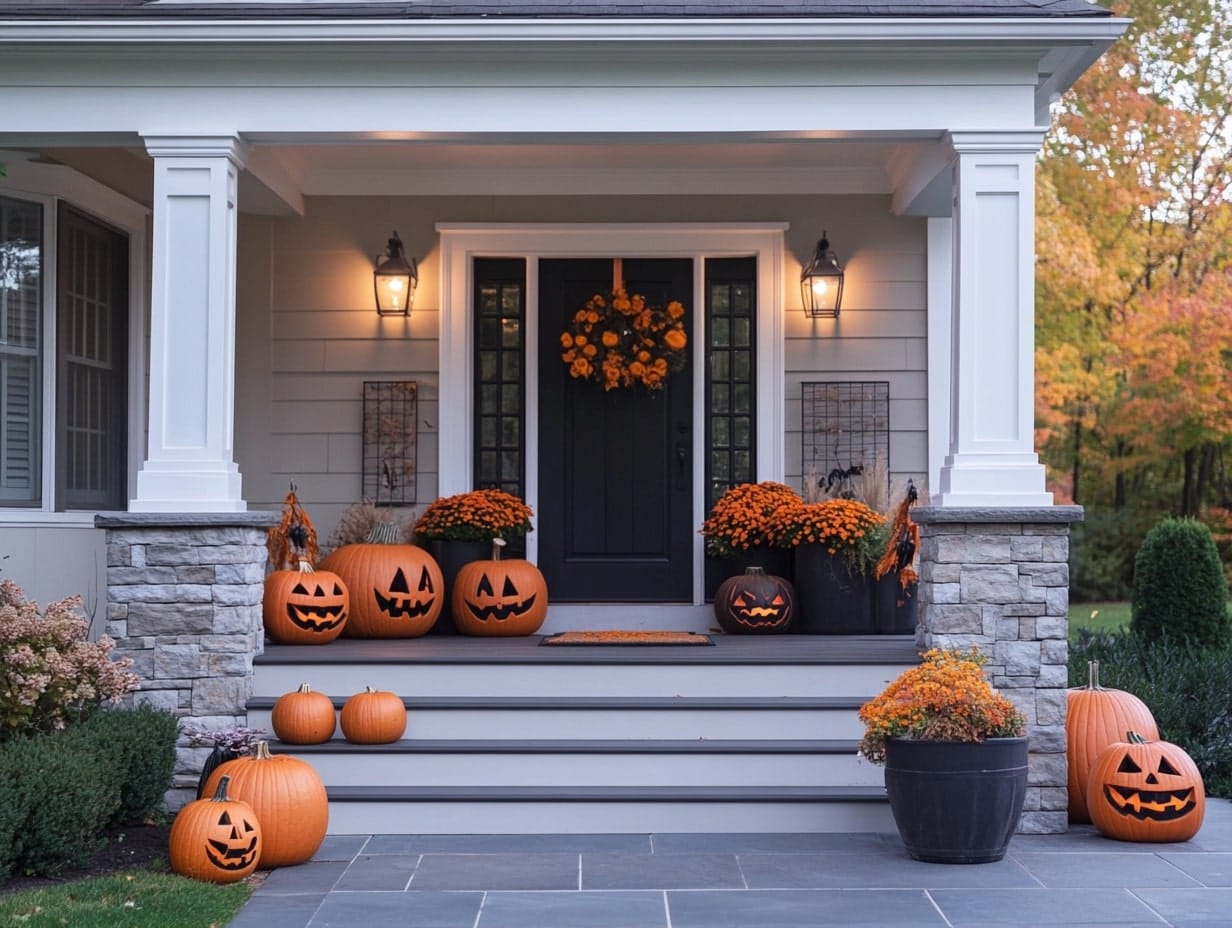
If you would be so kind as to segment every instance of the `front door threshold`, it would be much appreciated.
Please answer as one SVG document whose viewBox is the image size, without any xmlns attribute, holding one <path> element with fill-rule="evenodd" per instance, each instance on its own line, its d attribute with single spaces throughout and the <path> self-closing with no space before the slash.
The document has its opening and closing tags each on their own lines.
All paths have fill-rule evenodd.
<svg viewBox="0 0 1232 928">
<path fill-rule="evenodd" d="M 709 628 L 717 626 L 712 607 L 708 605 L 661 603 L 567 603 L 550 605 L 546 619 L 539 633 L 546 634 L 575 630 L 619 629 L 627 630 L 665 630 L 706 632 Z"/>
</svg>

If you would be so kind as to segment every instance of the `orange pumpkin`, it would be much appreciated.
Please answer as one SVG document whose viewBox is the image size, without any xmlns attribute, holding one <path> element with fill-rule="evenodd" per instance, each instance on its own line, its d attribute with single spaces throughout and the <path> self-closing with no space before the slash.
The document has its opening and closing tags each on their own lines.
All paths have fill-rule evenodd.
<svg viewBox="0 0 1232 928">
<path fill-rule="evenodd" d="M 1198 769 L 1187 753 L 1175 744 L 1157 740 L 1149 741 L 1136 732 L 1128 731 L 1125 742 L 1113 743 L 1101 753 L 1092 768 L 1087 789 L 1087 805 L 1096 828 L 1106 836 L 1126 841 L 1149 842 L 1175 842 L 1189 840 L 1199 831 L 1204 817 L 1205 803 L 1204 785 Z"/>
<path fill-rule="evenodd" d="M 340 714 L 341 728 L 346 739 L 350 742 L 364 744 L 378 744 L 391 743 L 400 739 L 405 731 L 407 722 L 406 710 L 401 698 L 396 693 L 375 690 L 369 686 L 365 690 L 350 697 L 343 706 Z"/>
<path fill-rule="evenodd" d="M 262 849 L 261 827 L 251 805 L 228 796 L 229 777 L 221 776 L 212 797 L 190 802 L 177 813 L 169 833 L 169 857 L 172 870 L 177 874 L 204 881 L 223 884 L 236 882 L 248 876 L 256 869 Z"/>
<path fill-rule="evenodd" d="M 271 725 L 279 739 L 290 744 L 318 744 L 331 740 L 336 728 L 336 717 L 332 700 L 325 694 L 311 690 L 309 684 L 305 682 L 295 691 L 284 694 L 276 700 L 271 713 Z"/>
<path fill-rule="evenodd" d="M 1066 728 L 1068 759 L 1068 817 L 1071 822 L 1091 822 L 1086 800 L 1090 771 L 1097 758 L 1106 747 L 1121 740 L 1124 732 L 1131 730 L 1140 732 L 1150 739 L 1158 739 L 1159 732 L 1149 708 L 1135 696 L 1119 689 L 1107 689 L 1099 686 L 1099 663 L 1093 660 L 1089 665 L 1089 678 L 1087 686 L 1068 689 Z"/>
<path fill-rule="evenodd" d="M 438 564 L 427 551 L 416 545 L 370 541 L 364 543 L 342 546 L 323 559 L 321 566 L 338 574 L 351 592 L 351 614 L 345 630 L 346 636 L 365 638 L 405 638 L 423 636 L 435 623 L 444 606 L 443 577 Z"/>
<path fill-rule="evenodd" d="M 257 743 L 254 755 L 229 761 L 221 765 L 211 774 L 206 786 L 207 793 L 214 790 L 223 776 L 229 777 L 231 794 L 251 806 L 262 828 L 261 866 L 268 869 L 307 862 L 322 845 L 328 825 L 328 800 L 324 785 L 314 768 L 304 760 L 285 754 L 272 755 L 265 740 Z"/>
<path fill-rule="evenodd" d="M 266 576 L 263 599 L 263 622 L 266 633 L 277 644 L 322 644 L 334 641 L 342 632 L 349 616 L 350 596 L 346 584 L 334 573 L 327 570 L 314 571 L 308 561 L 301 559 L 296 570 L 277 570 Z"/>
<path fill-rule="evenodd" d="M 793 621 L 796 609 L 794 588 L 788 581 L 780 577 L 766 574 L 762 567 L 747 567 L 744 574 L 730 577 L 720 584 L 714 597 L 714 614 L 725 632 L 737 634 L 767 634 L 787 631 Z"/>
<path fill-rule="evenodd" d="M 451 598 L 453 617 L 459 631 L 465 634 L 483 636 L 521 636 L 534 634 L 545 620 L 548 607 L 548 593 L 545 580 L 539 569 L 525 559 L 501 559 L 501 552 L 507 542 L 497 537 L 492 543 L 492 559 L 475 561 L 465 565 L 459 570 Z"/>
</svg>

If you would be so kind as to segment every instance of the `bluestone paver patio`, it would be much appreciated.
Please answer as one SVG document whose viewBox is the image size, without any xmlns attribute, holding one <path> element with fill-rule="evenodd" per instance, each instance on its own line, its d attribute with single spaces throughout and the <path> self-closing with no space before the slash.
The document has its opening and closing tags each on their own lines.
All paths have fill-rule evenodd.
<svg viewBox="0 0 1232 928">
<path fill-rule="evenodd" d="M 1119 928 L 1232 928 L 1232 801 L 1209 799 L 1203 828 L 1192 841 L 1173 844 L 1134 844 L 1105 839 L 1089 826 L 1073 826 L 1065 836 L 1015 836 L 1003 862 L 971 866 L 919 863 L 908 858 L 896 834 L 404 835 L 330 836 L 311 863 L 272 872 L 231 924 L 231 928 L 665 928 L 812 928 L 816 926 L 1091 928 L 1098 925 Z"/>
</svg>

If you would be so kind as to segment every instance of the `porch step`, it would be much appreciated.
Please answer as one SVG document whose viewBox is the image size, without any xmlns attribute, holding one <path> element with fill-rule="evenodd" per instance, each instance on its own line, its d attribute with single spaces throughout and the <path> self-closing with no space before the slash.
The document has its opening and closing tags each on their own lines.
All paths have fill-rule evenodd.
<svg viewBox="0 0 1232 928">
<path fill-rule="evenodd" d="M 404 739 L 391 745 L 352 745 L 338 735 L 321 746 L 270 745 L 309 761 L 322 775 L 331 801 L 331 833 L 437 833 L 893 830 L 879 768 L 857 757 L 858 707 L 916 659 L 914 644 L 906 639 L 714 636 L 714 647 L 543 647 L 534 639 L 427 638 L 391 641 L 340 640 L 325 647 L 270 647 L 256 662 L 248 725 L 267 729 L 274 700 L 305 681 L 329 695 L 337 709 L 367 685 L 397 692 L 408 712 Z"/>
</svg>

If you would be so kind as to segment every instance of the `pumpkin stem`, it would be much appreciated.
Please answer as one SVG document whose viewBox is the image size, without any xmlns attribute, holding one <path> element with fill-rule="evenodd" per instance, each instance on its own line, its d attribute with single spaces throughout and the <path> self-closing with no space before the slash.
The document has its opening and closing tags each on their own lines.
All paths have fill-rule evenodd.
<svg viewBox="0 0 1232 928">
<path fill-rule="evenodd" d="M 257 742 L 252 756 L 256 759 L 261 760 L 268 760 L 272 759 L 267 740 Z"/>
<path fill-rule="evenodd" d="M 375 522 L 372 527 L 366 539 L 367 543 L 386 544 L 401 544 L 401 527 L 394 522 Z"/>
<path fill-rule="evenodd" d="M 497 537 L 492 539 L 492 560 L 497 561 L 501 559 L 502 550 L 507 543 L 503 538 Z"/>
<path fill-rule="evenodd" d="M 1143 735 L 1135 731 L 1131 730 L 1127 732 L 1127 742 L 1133 744 L 1145 744 L 1149 743 Z"/>
<path fill-rule="evenodd" d="M 298 692 L 302 694 L 307 694 L 311 692 L 311 688 L 308 682 L 302 682 L 298 688 Z"/>
<path fill-rule="evenodd" d="M 217 785 L 216 789 L 212 797 L 212 801 L 224 802 L 229 801 L 228 793 L 228 787 L 230 780 L 229 775 L 222 775 Z"/>
<path fill-rule="evenodd" d="M 310 562 L 306 559 L 301 557 L 298 562 L 298 571 L 301 573 L 313 573 L 314 569 Z"/>
<path fill-rule="evenodd" d="M 764 576 L 765 572 L 764 568 L 760 566 L 748 566 L 745 570 L 745 576 Z"/>
<path fill-rule="evenodd" d="M 1088 662 L 1088 677 L 1089 675 L 1087 690 L 1098 690 L 1102 689 L 1099 682 L 1099 664 L 1098 660 L 1092 660 Z"/>
</svg>

